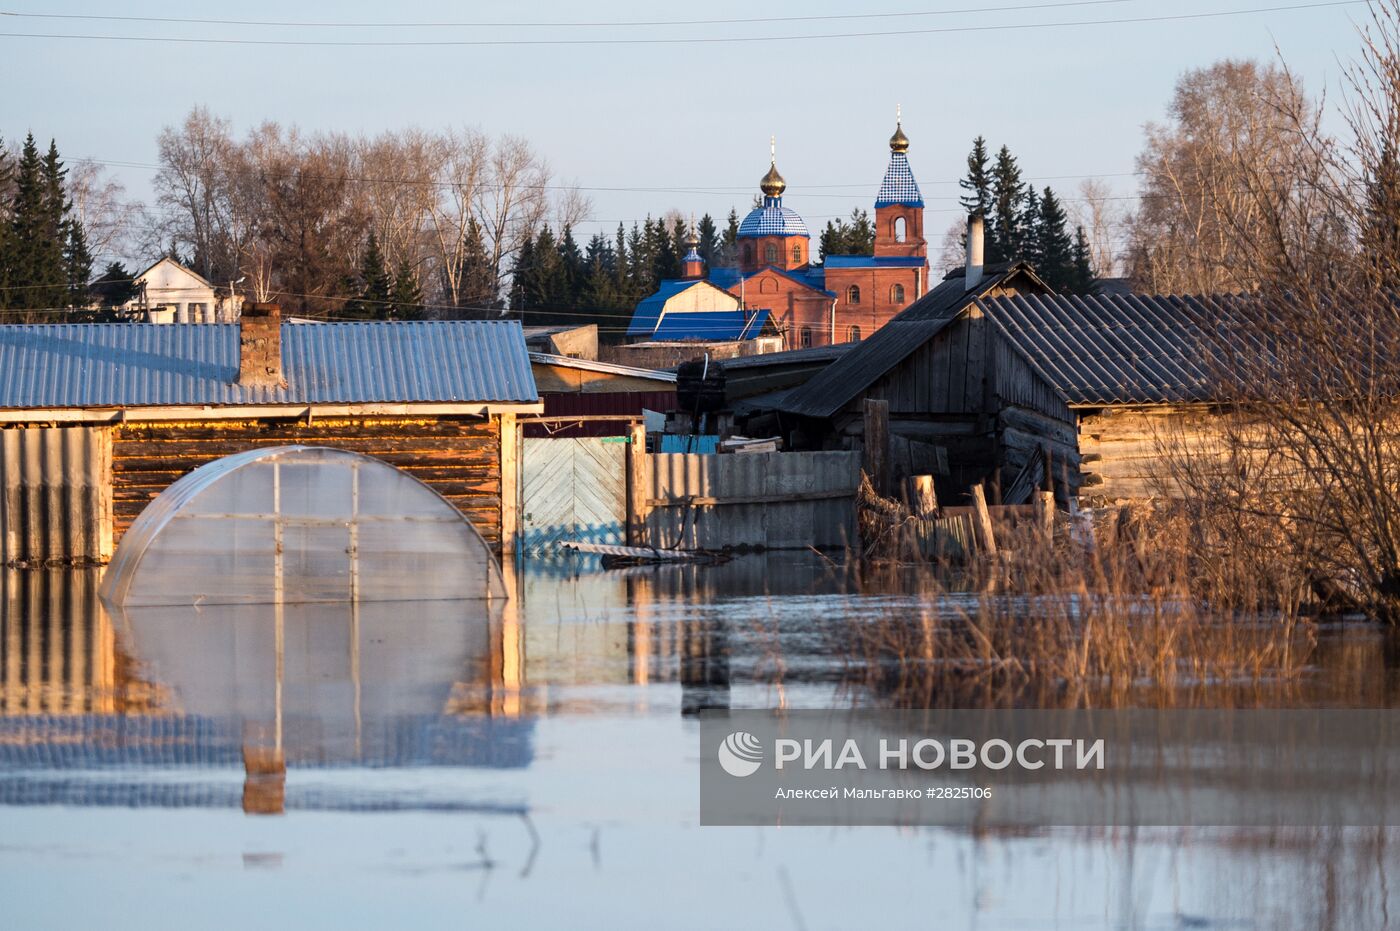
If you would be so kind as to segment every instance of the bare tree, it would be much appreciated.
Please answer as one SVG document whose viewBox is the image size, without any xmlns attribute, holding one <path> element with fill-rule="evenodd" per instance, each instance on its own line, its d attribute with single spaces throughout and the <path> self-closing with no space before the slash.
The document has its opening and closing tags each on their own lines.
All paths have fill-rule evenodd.
<svg viewBox="0 0 1400 931">
<path fill-rule="evenodd" d="M 1324 167 L 1305 132 L 1319 133 L 1318 110 L 1304 94 L 1300 83 L 1285 68 L 1246 61 L 1222 61 L 1208 68 L 1187 72 L 1179 81 L 1169 111 L 1169 123 L 1148 125 L 1146 146 L 1137 163 L 1142 179 L 1139 209 L 1129 225 L 1128 272 L 1138 285 L 1150 291 L 1202 293 L 1257 289 L 1267 268 L 1261 268 L 1259 254 L 1244 255 L 1241 239 L 1273 243 L 1275 251 L 1265 264 L 1278 265 L 1313 243 L 1316 230 L 1296 222 L 1309 219 L 1288 208 L 1289 202 L 1314 198 L 1307 185 Z M 1269 229 L 1275 221 L 1287 225 Z"/>
<path fill-rule="evenodd" d="M 490 181 L 482 186 L 475 207 L 477 220 L 485 235 L 492 263 L 499 277 L 504 275 L 506 263 L 513 257 L 524 237 L 537 228 L 547 212 L 549 204 L 548 192 L 549 174 L 548 166 L 534 153 L 526 140 L 515 136 L 506 136 L 496 142 L 489 157 Z"/>
<path fill-rule="evenodd" d="M 225 253 L 223 237 L 228 217 L 226 168 L 233 145 L 228 121 L 214 116 L 205 108 L 197 107 L 188 114 L 181 127 L 165 127 L 158 139 L 160 169 L 153 180 L 158 202 L 166 211 L 169 238 L 188 247 L 200 272 L 207 278 L 224 277 L 231 269 L 232 257 Z"/>
<path fill-rule="evenodd" d="M 65 182 L 66 189 L 73 206 L 73 216 L 82 223 L 90 251 L 98 262 L 114 258 L 125 253 L 128 230 L 135 224 L 142 211 L 142 203 L 125 200 L 125 188 L 120 182 L 108 176 L 104 168 L 91 160 L 84 159 L 69 166 Z"/>
<path fill-rule="evenodd" d="M 437 263 L 441 270 L 445 302 L 457 307 L 463 300 L 463 279 L 474 209 L 483 196 L 482 187 L 489 182 L 490 160 L 490 140 L 478 130 L 469 129 L 464 131 L 450 131 L 441 138 L 442 154 L 436 196 L 429 208 L 432 221 L 431 230 Z"/>
<path fill-rule="evenodd" d="M 1078 200 L 1071 206 L 1075 224 L 1083 228 L 1089 243 L 1092 264 L 1100 277 L 1115 277 L 1119 267 L 1117 243 L 1122 236 L 1127 222 L 1127 214 L 1120 201 L 1116 200 L 1111 186 L 1100 178 L 1090 178 L 1082 180 L 1078 189 Z"/>
</svg>

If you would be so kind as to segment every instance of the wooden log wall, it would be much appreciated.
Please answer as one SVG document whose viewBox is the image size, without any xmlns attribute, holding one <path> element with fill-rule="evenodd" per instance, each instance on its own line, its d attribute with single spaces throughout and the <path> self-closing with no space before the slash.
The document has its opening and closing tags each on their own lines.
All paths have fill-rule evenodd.
<svg viewBox="0 0 1400 931">
<path fill-rule="evenodd" d="M 150 501 L 178 478 L 215 459 L 255 448 L 296 444 L 325 446 L 350 450 L 377 458 L 428 484 L 466 515 L 490 546 L 499 552 L 501 539 L 501 461 L 499 417 L 447 419 L 366 418 L 303 421 L 267 420 L 126 423 L 113 429 L 112 454 L 114 535 L 117 541 Z"/>
<path fill-rule="evenodd" d="M 1162 481 L 1166 476 L 1165 452 L 1176 444 L 1185 443 L 1200 451 L 1207 450 L 1219 438 L 1213 427 L 1214 418 L 1200 407 L 1164 405 L 1150 408 L 1080 411 L 1079 442 L 1084 482 L 1080 495 L 1085 506 L 1127 504 L 1146 500 L 1162 493 L 1166 488 Z"/>
</svg>

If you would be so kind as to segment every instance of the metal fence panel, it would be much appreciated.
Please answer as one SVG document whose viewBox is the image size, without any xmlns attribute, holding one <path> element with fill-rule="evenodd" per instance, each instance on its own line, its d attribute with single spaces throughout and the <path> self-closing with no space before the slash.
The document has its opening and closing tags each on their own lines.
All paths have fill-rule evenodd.
<svg viewBox="0 0 1400 931">
<path fill-rule="evenodd" d="M 112 554 L 111 432 L 109 427 L 39 428 L 33 427 L 0 431 L 0 565 L 105 562 Z"/>
</svg>

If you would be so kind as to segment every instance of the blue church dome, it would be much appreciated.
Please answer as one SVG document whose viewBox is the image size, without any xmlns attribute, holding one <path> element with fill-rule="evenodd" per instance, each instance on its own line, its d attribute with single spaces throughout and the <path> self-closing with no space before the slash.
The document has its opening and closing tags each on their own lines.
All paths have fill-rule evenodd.
<svg viewBox="0 0 1400 931">
<path fill-rule="evenodd" d="M 744 219 L 738 228 L 738 236 L 742 238 L 753 238 L 765 236 L 791 236 L 810 237 L 809 232 L 802 218 L 796 211 L 782 206 L 781 197 L 769 197 L 764 198 L 764 205 L 754 209 Z"/>
</svg>

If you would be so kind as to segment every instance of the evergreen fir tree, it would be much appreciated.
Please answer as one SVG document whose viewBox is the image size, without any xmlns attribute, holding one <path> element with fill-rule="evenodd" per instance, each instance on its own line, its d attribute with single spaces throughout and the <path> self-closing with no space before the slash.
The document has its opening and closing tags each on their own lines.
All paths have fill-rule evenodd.
<svg viewBox="0 0 1400 931">
<path fill-rule="evenodd" d="M 509 308 L 518 313 L 525 312 L 531 305 L 528 293 L 535 275 L 535 254 L 534 237 L 525 235 L 517 252 L 512 267 Z"/>
<path fill-rule="evenodd" d="M 990 215 L 993 203 L 992 184 L 988 169 L 989 158 L 984 138 L 980 134 L 974 140 L 972 149 L 967 159 L 967 176 L 959 182 L 960 187 L 969 193 L 960 197 L 960 203 L 967 212 L 986 218 Z"/>
<path fill-rule="evenodd" d="M 535 243 L 533 273 L 527 282 L 527 300 L 530 306 L 538 308 L 560 308 L 570 305 L 569 286 L 559 245 L 550 226 L 542 226 Z"/>
<path fill-rule="evenodd" d="M 720 247 L 720 241 L 717 227 L 712 217 L 707 213 L 701 217 L 697 225 L 697 234 L 699 239 L 698 252 L 705 263 L 707 268 L 714 267 L 716 256 Z"/>
<path fill-rule="evenodd" d="M 359 297 L 348 302 L 343 310 L 344 315 L 362 319 L 386 319 L 389 315 L 392 283 L 375 234 L 370 232 L 359 271 Z"/>
<path fill-rule="evenodd" d="M 14 169 L 2 137 L 0 137 L 0 308 L 6 307 L 9 293 L 11 257 L 9 245 L 10 241 L 10 222 L 11 202 L 3 196 L 8 193 Z"/>
<path fill-rule="evenodd" d="M 653 248 L 653 266 L 652 277 L 654 282 L 658 283 L 664 280 L 673 279 L 679 277 L 679 255 L 676 250 L 672 231 L 667 229 L 663 219 L 658 219 L 653 227 L 654 244 Z"/>
<path fill-rule="evenodd" d="M 727 247 L 732 247 L 736 245 L 740 223 L 736 208 L 732 208 L 728 216 L 726 228 L 723 237 L 722 244 Z"/>
<path fill-rule="evenodd" d="M 1020 232 L 1020 243 L 1012 258 L 1028 262 L 1037 269 L 1041 261 L 1039 228 L 1040 224 L 1040 197 L 1033 187 L 1027 186 L 1020 211 L 1017 226 Z"/>
<path fill-rule="evenodd" d="M 627 240 L 628 295 L 631 300 L 638 300 L 654 291 L 651 257 L 647 250 L 647 238 L 634 222 Z M 650 226 L 649 217 L 646 224 Z"/>
<path fill-rule="evenodd" d="M 1072 292 L 1074 287 L 1074 242 L 1068 231 L 1066 215 L 1052 189 L 1046 186 L 1039 200 L 1036 228 L 1036 268 L 1047 284 L 1057 291 Z"/>
<path fill-rule="evenodd" d="M 33 136 L 28 134 L 15 173 L 14 194 L 10 212 L 10 231 L 8 247 L 9 290 L 6 302 L 9 308 L 30 311 L 21 315 L 20 322 L 35 322 L 49 318 L 65 304 L 66 286 L 63 233 L 67 202 L 62 191 L 62 167 L 51 144 L 50 157 L 41 160 Z"/>
<path fill-rule="evenodd" d="M 630 282 L 630 266 L 627 237 L 623 224 L 619 222 L 615 236 L 613 251 L 613 299 L 624 307 L 633 301 L 633 293 Z"/>
<path fill-rule="evenodd" d="M 609 308 L 617 306 L 615 256 L 613 247 L 601 233 L 595 233 L 590 239 L 583 255 L 584 271 L 580 304 L 595 308 Z"/>
<path fill-rule="evenodd" d="M 135 298 L 138 290 L 131 271 L 119 261 L 114 261 L 107 266 L 103 275 L 93 282 L 91 289 L 93 296 L 105 308 L 118 307 Z"/>
<path fill-rule="evenodd" d="M 586 288 L 586 281 L 584 257 L 574 238 L 571 225 L 565 224 L 558 248 L 564 282 L 563 293 L 565 297 L 564 303 L 570 306 L 579 306 Z"/>
<path fill-rule="evenodd" d="M 1025 243 L 1025 237 L 1022 225 L 1022 213 L 1027 191 L 1018 164 L 1007 146 L 1003 145 L 999 150 L 992 172 L 992 192 L 991 215 L 987 218 L 985 251 L 987 263 L 1005 262 L 1021 256 Z"/>
<path fill-rule="evenodd" d="M 92 301 L 89 286 L 92 276 L 92 265 L 93 259 L 86 242 L 84 227 L 80 220 L 73 219 L 68 224 L 68 233 L 64 254 L 67 289 L 67 305 L 73 308 L 84 308 Z"/>
<path fill-rule="evenodd" d="M 1071 264 L 1072 270 L 1069 288 L 1070 292 L 1079 295 L 1091 295 L 1097 292 L 1097 274 L 1092 262 L 1092 256 L 1085 230 L 1082 225 L 1077 227 L 1074 239 Z"/>
<path fill-rule="evenodd" d="M 498 299 L 496 271 L 486 250 L 482 232 L 476 220 L 471 218 L 465 233 L 459 262 L 458 287 L 458 306 L 482 311 L 495 306 Z"/>
<path fill-rule="evenodd" d="M 422 293 L 410 262 L 406 258 L 399 261 L 389 298 L 392 318 L 402 320 L 415 320 L 423 318 Z"/>
</svg>

